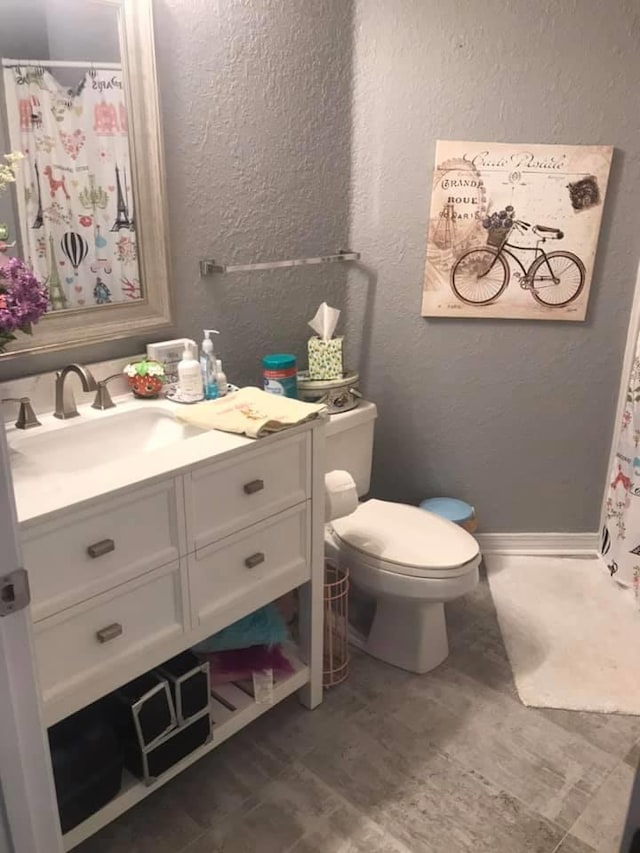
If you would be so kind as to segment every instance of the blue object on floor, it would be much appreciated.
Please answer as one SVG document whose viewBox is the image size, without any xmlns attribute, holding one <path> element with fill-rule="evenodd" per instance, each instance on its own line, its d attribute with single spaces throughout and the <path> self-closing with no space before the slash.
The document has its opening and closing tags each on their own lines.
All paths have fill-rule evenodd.
<svg viewBox="0 0 640 853">
<path fill-rule="evenodd" d="M 469 522 L 475 515 L 474 507 L 464 501 L 458 499 L 445 497 L 438 497 L 436 498 L 430 498 L 422 501 L 419 506 L 423 509 L 445 518 L 459 525 Z"/>
</svg>

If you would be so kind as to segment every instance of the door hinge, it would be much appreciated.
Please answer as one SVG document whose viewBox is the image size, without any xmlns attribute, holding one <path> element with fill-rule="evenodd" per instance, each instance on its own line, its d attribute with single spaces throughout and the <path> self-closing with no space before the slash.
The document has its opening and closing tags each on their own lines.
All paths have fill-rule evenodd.
<svg viewBox="0 0 640 853">
<path fill-rule="evenodd" d="M 29 605 L 30 601 L 30 593 L 27 570 L 20 568 L 9 574 L 0 577 L 0 618 L 23 609 Z"/>
</svg>

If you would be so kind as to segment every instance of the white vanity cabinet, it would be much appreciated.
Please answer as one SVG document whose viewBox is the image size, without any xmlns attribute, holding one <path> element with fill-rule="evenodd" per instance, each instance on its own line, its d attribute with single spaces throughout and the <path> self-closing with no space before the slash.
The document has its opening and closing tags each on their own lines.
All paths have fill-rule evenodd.
<svg viewBox="0 0 640 853">
<path fill-rule="evenodd" d="M 35 650 L 46 725 L 51 725 L 204 638 L 295 588 L 300 590 L 300 646 L 289 649 L 295 672 L 275 684 L 274 703 L 297 690 L 307 707 L 318 705 L 322 696 L 322 644 L 324 488 L 324 423 L 318 420 L 274 436 L 200 458 L 163 474 L 24 522 L 21 527 L 25 565 L 29 573 Z M 219 689 L 219 700 L 212 698 L 213 741 L 197 750 L 148 787 L 126 773 L 122 792 L 110 803 L 64 837 L 65 850 L 71 849 L 268 708 L 231 684 Z"/>
</svg>

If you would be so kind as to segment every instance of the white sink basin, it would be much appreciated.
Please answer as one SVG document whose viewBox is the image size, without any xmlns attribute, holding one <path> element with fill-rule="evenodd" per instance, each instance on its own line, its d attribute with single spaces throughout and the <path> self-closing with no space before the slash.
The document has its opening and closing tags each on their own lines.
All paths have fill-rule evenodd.
<svg viewBox="0 0 640 853">
<path fill-rule="evenodd" d="M 107 412 L 97 412 L 98 417 L 87 418 L 86 415 L 22 432 L 14 431 L 9 436 L 10 457 L 14 480 L 51 473 L 74 474 L 103 466 L 125 457 L 134 457 L 202 434 L 201 430 L 176 421 L 171 413 L 162 408 L 148 404 L 143 407 L 120 411 L 116 408 Z"/>
<path fill-rule="evenodd" d="M 94 410 L 89 403 L 78 406 L 79 416 L 66 420 L 58 420 L 51 414 L 37 413 L 42 425 L 25 431 L 9 425 L 6 432 L 19 522 L 23 522 L 117 490 L 138 485 L 155 478 L 171 476 L 172 472 L 188 468 L 253 442 L 245 436 L 190 426 L 174 419 L 180 405 L 164 399 L 139 401 L 127 395 L 114 398 L 115 407 L 104 411 Z"/>
</svg>

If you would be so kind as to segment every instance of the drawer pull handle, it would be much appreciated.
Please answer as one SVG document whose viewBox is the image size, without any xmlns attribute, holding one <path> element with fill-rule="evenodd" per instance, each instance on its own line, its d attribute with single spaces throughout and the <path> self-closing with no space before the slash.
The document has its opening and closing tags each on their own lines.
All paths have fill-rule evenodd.
<svg viewBox="0 0 640 853">
<path fill-rule="evenodd" d="M 114 623 L 101 629 L 96 632 L 96 637 L 99 642 L 103 644 L 113 640 L 122 635 L 123 631 L 122 625 L 118 623 Z"/>
<path fill-rule="evenodd" d="M 245 565 L 249 570 L 264 562 L 265 560 L 265 554 L 261 552 L 258 552 L 245 559 Z"/>
<path fill-rule="evenodd" d="M 264 489 L 264 481 L 260 479 L 256 479 L 244 485 L 243 489 L 246 494 L 249 495 L 256 493 Z"/>
<path fill-rule="evenodd" d="M 108 538 L 88 546 L 87 552 L 91 558 L 97 558 L 115 550 L 115 543 L 113 539 Z"/>
</svg>

